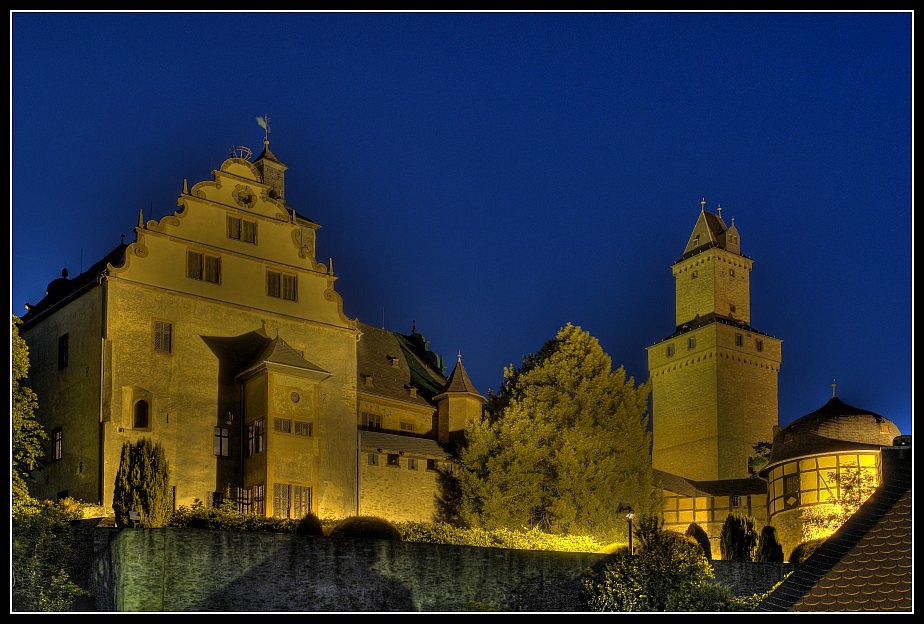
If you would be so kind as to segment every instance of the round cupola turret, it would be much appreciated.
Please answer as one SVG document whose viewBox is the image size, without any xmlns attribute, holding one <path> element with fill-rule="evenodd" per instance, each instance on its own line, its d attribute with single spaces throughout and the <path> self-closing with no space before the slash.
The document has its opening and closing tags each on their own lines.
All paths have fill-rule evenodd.
<svg viewBox="0 0 924 624">
<path fill-rule="evenodd" d="M 768 466 L 796 457 L 835 452 L 850 449 L 877 449 L 883 446 L 892 446 L 894 439 L 902 434 L 893 422 L 874 412 L 849 405 L 836 396 L 832 396 L 822 407 L 799 418 L 774 434 L 771 454 Z"/>
</svg>

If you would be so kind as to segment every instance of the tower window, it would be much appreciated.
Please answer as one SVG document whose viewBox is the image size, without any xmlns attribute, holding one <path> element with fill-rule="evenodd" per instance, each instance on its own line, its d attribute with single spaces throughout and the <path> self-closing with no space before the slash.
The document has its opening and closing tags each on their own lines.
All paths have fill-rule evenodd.
<svg viewBox="0 0 924 624">
<path fill-rule="evenodd" d="M 133 418 L 133 428 L 138 429 L 147 429 L 149 426 L 149 403 L 145 400 L 140 400 L 135 403 Z"/>
<path fill-rule="evenodd" d="M 696 344 L 696 338 L 694 337 L 689 337 L 688 340 L 688 349 L 692 349 L 695 348 Z"/>
<path fill-rule="evenodd" d="M 763 351 L 763 342 L 761 339 L 757 339 L 756 342 L 756 349 L 759 353 Z"/>
<path fill-rule="evenodd" d="M 736 312 L 736 308 L 735 304 L 730 304 L 729 307 L 730 313 L 734 313 Z"/>
<path fill-rule="evenodd" d="M 221 457 L 228 457 L 230 453 L 230 429 L 223 427 L 214 427 L 214 455 Z"/>
<path fill-rule="evenodd" d="M 743 346 L 743 335 L 741 334 L 735 334 L 735 346 L 739 347 Z"/>
<path fill-rule="evenodd" d="M 229 215 L 227 219 L 227 234 L 228 238 L 239 240 L 250 243 L 256 243 L 256 222 Z"/>
<path fill-rule="evenodd" d="M 694 270 L 692 271 L 691 272 L 691 279 L 694 279 L 698 277 L 698 271 Z"/>
<path fill-rule="evenodd" d="M 730 268 L 729 271 L 730 278 L 731 277 L 735 277 L 735 272 L 734 268 Z"/>
<path fill-rule="evenodd" d="M 674 355 L 674 345 L 672 344 L 668 344 L 666 350 L 666 355 L 669 357 Z"/>
<path fill-rule="evenodd" d="M 202 253 L 193 251 L 187 251 L 187 277 L 194 279 L 207 281 L 213 283 L 220 283 L 220 257 L 206 255 Z"/>
<path fill-rule="evenodd" d="M 387 455 L 387 465 L 393 467 L 400 467 L 399 460 L 399 455 L 396 453 L 391 453 Z"/>
<path fill-rule="evenodd" d="M 63 429 L 59 427 L 52 432 L 52 461 L 57 461 L 63 459 Z"/>
<path fill-rule="evenodd" d="M 172 349 L 172 324 L 165 321 L 153 321 L 153 335 L 154 351 L 165 353 L 170 353 Z"/>
<path fill-rule="evenodd" d="M 272 297 L 293 301 L 297 301 L 297 276 L 273 271 L 267 271 L 267 294 Z"/>
<path fill-rule="evenodd" d="M 60 370 L 66 368 L 69 362 L 69 334 L 64 334 L 58 338 L 58 369 Z"/>
<path fill-rule="evenodd" d="M 378 457 L 377 453 L 369 453 L 368 456 L 368 464 L 371 465 L 378 465 Z"/>
<path fill-rule="evenodd" d="M 381 415 L 364 412 L 362 415 L 362 422 L 363 426 L 373 430 L 380 430 L 382 427 L 382 417 Z"/>
</svg>

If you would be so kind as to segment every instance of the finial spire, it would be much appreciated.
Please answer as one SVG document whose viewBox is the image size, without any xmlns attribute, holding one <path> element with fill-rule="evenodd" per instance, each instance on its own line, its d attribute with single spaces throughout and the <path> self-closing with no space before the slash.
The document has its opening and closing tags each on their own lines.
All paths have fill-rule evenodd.
<svg viewBox="0 0 924 624">
<path fill-rule="evenodd" d="M 831 383 L 832 391 L 832 398 L 836 397 L 836 386 L 837 388 L 836 378 L 832 384 Z"/>
<path fill-rule="evenodd" d="M 701 201 L 701 209 L 704 210 L 705 208 L 706 201 L 704 197 L 703 197 Z"/>
<path fill-rule="evenodd" d="M 721 212 L 722 210 L 721 205 L 717 205 L 717 214 L 720 219 L 721 217 Z"/>
<path fill-rule="evenodd" d="M 143 218 L 143 209 L 139 208 L 138 222 L 138 226 L 139 228 L 143 228 L 144 227 Z"/>
</svg>

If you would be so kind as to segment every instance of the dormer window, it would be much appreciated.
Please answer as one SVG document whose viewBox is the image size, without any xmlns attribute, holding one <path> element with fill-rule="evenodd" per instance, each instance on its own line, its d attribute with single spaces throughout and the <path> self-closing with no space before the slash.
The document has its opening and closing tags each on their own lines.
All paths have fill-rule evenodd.
<svg viewBox="0 0 924 624">
<path fill-rule="evenodd" d="M 372 386 L 373 384 L 373 375 L 371 374 L 364 374 L 363 377 L 364 382 L 366 386 Z"/>
</svg>

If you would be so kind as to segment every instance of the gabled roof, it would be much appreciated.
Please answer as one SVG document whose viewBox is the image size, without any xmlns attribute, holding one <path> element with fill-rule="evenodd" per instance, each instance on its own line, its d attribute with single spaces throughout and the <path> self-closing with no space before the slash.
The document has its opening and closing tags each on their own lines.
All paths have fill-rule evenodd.
<svg viewBox="0 0 924 624">
<path fill-rule="evenodd" d="M 820 546 L 756 608 L 760 611 L 837 612 L 912 612 L 912 454 L 910 445 L 882 448 L 883 483 L 847 522 Z"/>
<path fill-rule="evenodd" d="M 668 490 L 685 496 L 694 497 L 698 496 L 767 495 L 767 484 L 764 480 L 756 478 L 749 478 L 703 481 L 694 481 L 657 469 L 653 469 L 653 482 Z"/>
</svg>

